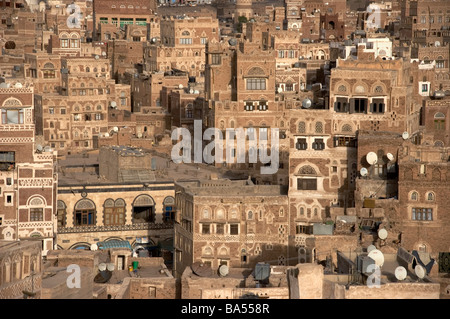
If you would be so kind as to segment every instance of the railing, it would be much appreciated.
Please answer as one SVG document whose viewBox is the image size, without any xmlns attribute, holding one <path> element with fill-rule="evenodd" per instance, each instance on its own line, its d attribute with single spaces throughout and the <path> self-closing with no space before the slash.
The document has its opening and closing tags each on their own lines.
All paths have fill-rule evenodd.
<svg viewBox="0 0 450 319">
<path fill-rule="evenodd" d="M 98 232 L 121 231 L 144 230 L 173 229 L 173 223 L 138 223 L 140 224 L 116 225 L 101 226 L 91 225 L 82 226 L 66 227 L 58 227 L 57 232 L 61 234 L 66 233 L 77 233 Z"/>
</svg>

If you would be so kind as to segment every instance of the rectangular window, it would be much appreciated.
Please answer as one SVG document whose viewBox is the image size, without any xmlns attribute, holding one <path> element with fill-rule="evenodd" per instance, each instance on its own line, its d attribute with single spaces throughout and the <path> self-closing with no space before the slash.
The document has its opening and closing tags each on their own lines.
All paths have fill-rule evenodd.
<svg viewBox="0 0 450 319">
<path fill-rule="evenodd" d="M 239 224 L 230 224 L 230 235 L 238 235 L 239 233 Z"/>
<path fill-rule="evenodd" d="M 49 114 L 54 114 L 55 112 L 54 113 L 54 108 L 49 108 Z"/>
<path fill-rule="evenodd" d="M 263 78 L 247 78 L 246 81 L 246 89 L 249 90 L 266 90 L 266 80 Z"/>
<path fill-rule="evenodd" d="M 260 101 L 258 105 L 258 110 L 261 111 L 266 111 L 268 109 L 267 102 L 265 101 Z"/>
<path fill-rule="evenodd" d="M 445 130 L 445 120 L 434 120 L 435 128 L 435 130 Z"/>
<path fill-rule="evenodd" d="M 349 110 L 349 106 L 348 99 L 346 98 L 338 98 L 340 97 L 336 98 L 336 101 L 334 106 L 334 110 L 337 112 L 348 112 Z"/>
<path fill-rule="evenodd" d="M 95 116 L 95 120 L 98 120 L 96 121 L 101 120 L 102 120 L 102 114 L 100 113 L 96 113 Z"/>
<path fill-rule="evenodd" d="M 367 113 L 367 99 L 363 98 L 353 98 L 355 99 L 350 99 L 350 112 L 353 113 Z"/>
<path fill-rule="evenodd" d="M 264 141 L 268 140 L 268 129 L 264 127 L 263 127 L 259 129 L 259 138 L 260 140 L 264 140 Z"/>
<path fill-rule="evenodd" d="M 313 232 L 313 226 L 309 225 L 296 225 L 296 234 L 312 234 Z"/>
<path fill-rule="evenodd" d="M 300 190 L 317 190 L 317 179 L 315 178 L 297 178 L 297 189 Z"/>
<path fill-rule="evenodd" d="M 338 136 L 334 137 L 334 146 L 337 147 L 356 147 L 356 139 L 355 137 L 347 136 Z"/>
<path fill-rule="evenodd" d="M 46 79 L 50 78 L 54 78 L 56 77 L 55 72 L 54 70 L 43 70 L 43 78 Z"/>
<path fill-rule="evenodd" d="M 179 40 L 179 44 L 185 45 L 189 45 L 192 44 L 192 38 L 180 38 Z"/>
<path fill-rule="evenodd" d="M 75 226 L 80 226 L 91 225 L 95 224 L 94 215 L 94 210 L 90 210 L 89 209 L 85 210 L 76 210 L 75 213 Z"/>
<path fill-rule="evenodd" d="M 61 39 L 60 42 L 60 47 L 63 48 L 68 48 L 69 46 L 69 39 Z"/>
<path fill-rule="evenodd" d="M 202 37 L 201 40 L 201 44 L 206 44 L 208 39 L 209 38 Z"/>
<path fill-rule="evenodd" d="M 224 224 L 216 224 L 216 234 L 224 234 Z"/>
<path fill-rule="evenodd" d="M 249 102 L 251 101 L 245 103 L 245 110 L 248 111 L 253 111 L 254 109 L 254 107 L 253 102 Z"/>
<path fill-rule="evenodd" d="M 412 208 L 412 220 L 423 221 L 432 221 L 433 219 L 433 209 L 431 208 Z"/>
<path fill-rule="evenodd" d="M 66 114 L 66 109 L 64 108 L 63 107 L 60 111 L 61 114 L 64 115 Z"/>
<path fill-rule="evenodd" d="M 13 181 L 12 178 L 8 177 L 7 179 L 6 177 L 6 184 L 7 186 L 11 186 Z"/>
<path fill-rule="evenodd" d="M 428 84 L 422 84 L 422 92 L 428 92 Z"/>
<path fill-rule="evenodd" d="M 215 65 L 220 65 L 221 63 L 221 55 L 219 54 L 210 54 L 211 59 L 210 64 Z"/>
<path fill-rule="evenodd" d="M 385 111 L 385 107 L 384 100 L 382 99 L 373 99 L 371 105 L 371 112 L 374 113 L 384 113 Z"/>
<path fill-rule="evenodd" d="M 24 122 L 24 114 L 23 109 L 2 109 L 2 123 L 5 124 L 23 124 Z"/>
<path fill-rule="evenodd" d="M 306 138 L 298 138 L 296 144 L 296 149 L 299 150 L 306 150 L 307 148 L 307 142 Z"/>
<path fill-rule="evenodd" d="M 316 150 L 323 150 L 325 147 L 325 143 L 324 143 L 322 138 L 316 138 L 313 143 L 312 146 L 313 149 Z"/>
<path fill-rule="evenodd" d="M 30 208 L 30 221 L 43 221 L 43 208 Z"/>
<path fill-rule="evenodd" d="M 0 171 L 4 171 L 13 170 L 15 167 L 15 152 L 0 152 Z"/>
<path fill-rule="evenodd" d="M 210 234 L 210 225 L 208 224 L 201 224 L 202 228 L 202 234 Z"/>
</svg>

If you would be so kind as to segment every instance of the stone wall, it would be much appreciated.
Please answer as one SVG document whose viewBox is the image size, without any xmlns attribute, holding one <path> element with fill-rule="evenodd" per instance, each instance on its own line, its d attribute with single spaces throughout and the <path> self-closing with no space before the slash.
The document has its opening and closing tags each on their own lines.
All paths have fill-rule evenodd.
<svg viewBox="0 0 450 319">
<path fill-rule="evenodd" d="M 364 285 L 358 286 L 350 286 L 347 290 L 343 284 L 335 283 L 334 292 L 334 298 L 337 299 L 439 299 L 440 295 L 440 285 L 437 283 L 388 283 L 380 286 L 380 288 L 370 288 Z"/>
</svg>

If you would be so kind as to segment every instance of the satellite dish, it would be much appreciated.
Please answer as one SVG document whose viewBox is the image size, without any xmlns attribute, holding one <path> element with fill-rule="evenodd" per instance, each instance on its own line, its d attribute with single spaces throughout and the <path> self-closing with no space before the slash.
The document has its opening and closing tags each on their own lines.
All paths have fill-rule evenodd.
<svg viewBox="0 0 450 319">
<path fill-rule="evenodd" d="M 107 269 L 108 271 L 112 271 L 116 268 L 115 267 L 114 263 L 108 263 L 107 265 Z"/>
<path fill-rule="evenodd" d="M 374 250 L 376 250 L 376 247 L 373 245 L 369 245 L 367 248 L 367 252 L 369 253 Z"/>
<path fill-rule="evenodd" d="M 402 133 L 402 138 L 405 140 L 409 138 L 409 133 L 405 131 L 405 132 Z"/>
<path fill-rule="evenodd" d="M 375 165 L 373 164 L 377 163 L 378 158 L 376 153 L 372 152 L 369 152 L 366 156 L 366 161 L 371 165 Z"/>
<path fill-rule="evenodd" d="M 382 267 L 384 263 L 384 257 L 383 253 L 379 250 L 377 249 L 373 249 L 368 255 L 368 257 L 372 258 L 377 266 Z"/>
<path fill-rule="evenodd" d="M 181 85 L 180 83 L 178 87 L 180 88 L 178 89 L 180 89 L 184 88 L 183 87 L 182 83 Z"/>
<path fill-rule="evenodd" d="M 234 38 L 233 38 L 228 41 L 229 45 L 234 46 L 237 44 L 237 40 Z"/>
<path fill-rule="evenodd" d="M 21 88 L 24 86 L 19 82 L 18 81 L 15 85 L 15 88 Z"/>
<path fill-rule="evenodd" d="M 223 277 L 227 276 L 229 272 L 229 269 L 227 265 L 221 265 L 219 268 L 219 274 Z"/>
<path fill-rule="evenodd" d="M 110 104 L 112 108 L 116 108 L 117 104 L 115 101 L 112 101 Z"/>
<path fill-rule="evenodd" d="M 393 161 L 394 159 L 394 158 L 393 154 L 389 153 L 388 152 L 387 157 L 389 160 L 389 161 Z"/>
<path fill-rule="evenodd" d="M 104 135 L 105 137 L 109 137 L 110 136 L 109 133 L 105 133 Z"/>
<path fill-rule="evenodd" d="M 194 90 L 194 94 L 199 94 L 199 90 Z"/>
<path fill-rule="evenodd" d="M 312 104 L 311 100 L 308 98 L 307 98 L 303 100 L 302 103 L 303 108 L 310 108 Z"/>
<path fill-rule="evenodd" d="M 425 276 L 426 275 L 425 270 L 421 265 L 416 265 L 416 267 L 414 268 L 416 276 L 420 279 L 423 279 Z"/>
<path fill-rule="evenodd" d="M 94 251 L 98 250 L 98 248 L 97 244 L 93 243 L 95 244 L 93 244 L 90 246 L 90 250 Z"/>
<path fill-rule="evenodd" d="M 113 131 L 116 132 L 120 131 L 119 130 L 119 128 L 117 127 L 113 127 Z"/>
<path fill-rule="evenodd" d="M 142 133 L 138 133 L 137 136 L 138 138 L 142 138 Z"/>
<path fill-rule="evenodd" d="M 97 55 L 95 55 L 95 59 L 98 60 L 99 58 L 99 56 Z"/>
<path fill-rule="evenodd" d="M 102 56 L 106 56 L 106 52 L 104 50 L 102 53 Z"/>
<path fill-rule="evenodd" d="M 43 149 L 42 145 L 38 144 L 37 143 L 36 149 L 41 152 L 43 151 Z"/>
<path fill-rule="evenodd" d="M 106 263 L 101 263 L 98 265 L 98 269 L 101 271 L 105 271 L 107 267 Z"/>
<path fill-rule="evenodd" d="M 50 146 L 45 146 L 44 149 L 45 152 L 50 152 L 52 150 Z"/>
<path fill-rule="evenodd" d="M 283 91 L 281 87 L 278 87 L 277 92 L 280 93 Z"/>
<path fill-rule="evenodd" d="M 0 88 L 7 88 L 8 87 L 7 83 L 3 82 L 4 83 L 0 83 Z"/>
<path fill-rule="evenodd" d="M 191 88 L 189 91 L 190 94 L 193 94 L 194 92 L 193 88 L 192 90 Z"/>
<path fill-rule="evenodd" d="M 361 168 L 360 172 L 361 176 L 367 176 L 368 172 L 368 170 L 367 169 L 363 167 L 364 168 Z"/>
<path fill-rule="evenodd" d="M 386 230 L 387 229 L 382 228 L 384 229 L 380 229 L 378 232 L 378 237 L 383 240 L 387 238 L 388 234 Z"/>
<path fill-rule="evenodd" d="M 205 277 L 210 275 L 211 273 L 211 267 L 201 262 L 196 262 L 191 265 L 191 268 L 193 272 L 193 273 L 200 277 Z"/>
<path fill-rule="evenodd" d="M 395 270 L 395 277 L 399 280 L 401 281 L 405 279 L 407 275 L 407 273 L 406 269 L 402 266 L 398 266 Z"/>
<path fill-rule="evenodd" d="M 440 41 L 435 41 L 435 47 L 440 47 Z"/>
</svg>

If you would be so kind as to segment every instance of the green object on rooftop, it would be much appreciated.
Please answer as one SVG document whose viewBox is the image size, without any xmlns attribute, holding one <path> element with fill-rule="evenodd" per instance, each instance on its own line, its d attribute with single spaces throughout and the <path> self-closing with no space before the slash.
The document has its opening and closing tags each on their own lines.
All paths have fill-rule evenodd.
<svg viewBox="0 0 450 319">
<path fill-rule="evenodd" d="M 138 261 L 134 261 L 132 262 L 133 270 L 139 269 L 138 268 L 139 261 L 138 263 Z"/>
</svg>

